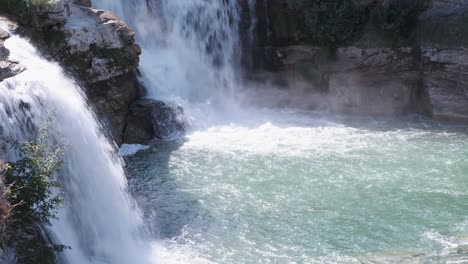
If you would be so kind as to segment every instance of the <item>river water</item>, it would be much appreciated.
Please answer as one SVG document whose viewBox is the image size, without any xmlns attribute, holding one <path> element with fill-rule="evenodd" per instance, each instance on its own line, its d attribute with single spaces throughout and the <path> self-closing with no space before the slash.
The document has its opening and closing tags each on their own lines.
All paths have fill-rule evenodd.
<svg viewBox="0 0 468 264">
<path fill-rule="evenodd" d="M 281 110 L 265 110 L 258 106 L 246 106 L 245 101 L 262 100 L 248 95 L 242 81 L 239 23 L 241 19 L 239 1 L 227 0 L 103 0 L 94 2 L 98 7 L 114 11 L 136 31 L 137 41 L 142 47 L 140 72 L 147 96 L 182 104 L 192 128 L 185 138 L 157 143 L 125 159 L 130 190 L 137 201 L 153 238 L 153 255 L 161 263 L 398 263 L 468 263 L 468 127 L 437 124 L 420 117 L 406 117 L 400 119 L 332 116 L 319 113 Z M 256 7 L 253 0 L 247 2 L 250 8 Z M 252 24 L 248 32 L 254 35 L 255 29 Z M 254 10 L 250 10 L 252 20 L 255 24 Z"/>
<path fill-rule="evenodd" d="M 157 251 L 162 263 L 468 263 L 468 131 L 467 127 L 441 126 L 419 117 L 400 119 L 376 119 L 351 117 L 325 116 L 315 113 L 275 112 L 278 121 L 252 123 L 246 126 L 231 124 L 194 132 L 183 139 L 159 143 L 126 158 L 131 190 L 145 214 L 146 221 L 152 228 L 154 237 L 161 239 L 163 244 Z"/>
</svg>

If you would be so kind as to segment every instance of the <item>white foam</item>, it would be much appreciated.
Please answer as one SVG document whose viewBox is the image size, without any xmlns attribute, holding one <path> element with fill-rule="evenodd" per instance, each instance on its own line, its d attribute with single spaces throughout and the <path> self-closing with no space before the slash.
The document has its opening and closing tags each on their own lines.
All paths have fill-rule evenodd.
<svg viewBox="0 0 468 264">
<path fill-rule="evenodd" d="M 119 155 L 122 156 L 129 156 L 133 155 L 142 150 L 147 149 L 150 147 L 146 145 L 134 144 L 124 144 L 120 147 L 119 151 Z"/>
</svg>

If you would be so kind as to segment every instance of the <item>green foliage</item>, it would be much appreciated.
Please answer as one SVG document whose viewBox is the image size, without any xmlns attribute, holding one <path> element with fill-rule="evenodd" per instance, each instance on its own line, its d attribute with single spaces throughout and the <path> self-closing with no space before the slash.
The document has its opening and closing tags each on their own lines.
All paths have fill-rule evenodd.
<svg viewBox="0 0 468 264">
<path fill-rule="evenodd" d="M 55 180 L 62 164 L 63 148 L 58 145 L 50 144 L 48 140 L 48 124 L 39 130 L 35 139 L 21 144 L 15 141 L 9 141 L 10 145 L 17 151 L 19 160 L 10 163 L 2 180 L 7 188 L 3 188 L 8 192 L 3 192 L 10 208 L 10 215 L 4 231 L 3 240 L 9 245 L 15 249 L 19 263 L 30 264 L 55 264 L 55 256 L 54 251 L 60 251 L 69 247 L 61 245 L 48 245 L 42 237 L 40 226 L 51 225 L 50 219 L 56 218 L 56 211 L 62 204 L 62 195 L 58 188 L 62 186 Z"/>
<path fill-rule="evenodd" d="M 8 13 L 19 15 L 32 11 L 43 10 L 47 8 L 47 6 L 51 4 L 51 0 L 0 0 L 0 11 L 4 11 Z"/>
<path fill-rule="evenodd" d="M 438 20 L 427 20 L 419 22 L 415 31 L 417 40 L 421 44 L 438 48 L 453 48 L 468 47 L 468 13 L 465 13 L 459 16 L 452 16 Z"/>
<path fill-rule="evenodd" d="M 10 202 L 15 205 L 14 213 L 16 225 L 27 225 L 34 223 L 49 225 L 51 218 L 55 218 L 57 208 L 62 204 L 62 197 L 61 193 L 55 194 L 53 189 L 61 186 L 55 179 L 56 173 L 60 170 L 62 163 L 61 158 L 63 154 L 63 148 L 55 145 L 50 145 L 47 141 L 47 127 L 39 129 L 37 137 L 34 140 L 20 144 L 17 142 L 9 142 L 18 152 L 19 160 L 10 164 L 11 168 L 6 173 L 5 178 L 8 184 L 11 184 L 11 189 L 9 197 Z"/>
<path fill-rule="evenodd" d="M 382 2 L 378 4 L 363 4 L 358 1 L 348 0 L 286 0 L 289 8 L 293 10 L 303 17 L 303 29 L 308 34 L 310 41 L 314 44 L 334 48 L 352 44 L 363 37 L 365 32 L 372 36 L 381 37 L 384 42 L 390 42 L 393 44 L 406 43 L 413 40 L 415 29 L 418 23 L 418 17 L 430 4 L 431 0 L 390 0 Z"/>
<path fill-rule="evenodd" d="M 333 48 L 350 44 L 361 36 L 363 30 L 368 17 L 368 13 L 366 8 L 356 5 L 354 1 L 346 0 L 288 0 L 289 7 L 303 14 L 304 27 L 309 36 L 312 43 Z"/>
<path fill-rule="evenodd" d="M 429 0 L 413 0 L 409 1 L 405 0 L 390 0 L 387 4 L 376 7 L 372 10 L 371 19 L 371 23 L 379 30 L 385 33 L 390 34 L 395 38 L 402 38 L 407 39 L 411 38 L 417 25 L 419 15 L 425 10 L 426 10 L 430 2 Z"/>
</svg>

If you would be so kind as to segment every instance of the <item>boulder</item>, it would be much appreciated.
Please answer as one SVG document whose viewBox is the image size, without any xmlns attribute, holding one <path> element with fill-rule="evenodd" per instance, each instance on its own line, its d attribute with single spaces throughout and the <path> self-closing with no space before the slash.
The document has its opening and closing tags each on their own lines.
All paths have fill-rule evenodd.
<svg viewBox="0 0 468 264">
<path fill-rule="evenodd" d="M 147 144 L 155 139 L 166 139 L 183 135 L 187 128 L 187 123 L 185 119 L 183 110 L 181 106 L 150 99 L 140 99 L 130 107 L 129 115 L 127 119 L 128 123 L 125 132 L 124 142 L 128 144 Z"/>
</svg>

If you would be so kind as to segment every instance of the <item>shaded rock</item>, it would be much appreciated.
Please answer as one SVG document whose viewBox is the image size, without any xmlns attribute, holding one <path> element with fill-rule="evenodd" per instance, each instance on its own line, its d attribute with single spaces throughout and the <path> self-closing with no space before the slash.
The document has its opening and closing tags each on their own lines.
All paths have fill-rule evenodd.
<svg viewBox="0 0 468 264">
<path fill-rule="evenodd" d="M 464 0 L 432 0 L 432 5 L 422 14 L 420 18 L 424 20 L 438 20 L 446 18 L 450 16 L 459 15 L 463 14 L 468 8 L 468 2 Z"/>
<path fill-rule="evenodd" d="M 126 129 L 124 142 L 128 144 L 147 144 L 155 139 L 165 139 L 181 135 L 187 130 L 187 122 L 185 121 L 183 109 L 180 106 L 166 103 L 160 101 L 149 99 L 141 99 L 134 103 L 130 108 L 129 115 L 127 119 L 128 124 Z"/>
<path fill-rule="evenodd" d="M 74 3 L 78 5 L 80 5 L 86 7 L 91 7 L 92 5 L 91 0 L 75 0 L 75 2 Z"/>
<path fill-rule="evenodd" d="M 129 73 L 111 79 L 91 84 L 88 89 L 86 89 L 87 96 L 98 114 L 102 122 L 106 127 L 109 132 L 109 136 L 119 145 L 122 143 L 124 131 L 126 124 L 126 118 L 128 113 L 129 107 L 140 95 L 141 88 L 135 74 Z"/>
<path fill-rule="evenodd" d="M 264 55 L 272 60 L 264 60 L 269 67 L 264 68 L 274 73 L 275 83 L 285 86 L 289 89 L 295 89 L 300 86 L 307 86 L 310 94 L 320 92 L 328 102 L 328 108 L 336 112 L 376 114 L 394 114 L 403 113 L 414 107 L 413 103 L 421 88 L 421 77 L 417 53 L 411 48 L 392 49 L 388 48 L 364 48 L 354 47 L 340 48 L 332 55 L 329 50 L 317 47 L 303 45 L 276 47 L 266 47 L 270 51 Z M 323 99 L 321 104 L 311 108 L 323 108 Z"/>
<path fill-rule="evenodd" d="M 43 6 L 39 6 L 39 10 L 34 11 L 33 15 L 35 19 L 35 24 L 40 27 L 45 27 L 64 24 L 68 19 L 70 15 L 69 5 L 68 0 L 51 0 Z"/>
<path fill-rule="evenodd" d="M 434 118 L 443 120 L 458 121 L 468 121 L 468 49 L 441 50 L 430 48 L 426 48 L 422 50 L 423 56 L 424 86 L 427 93 L 431 107 L 431 112 Z"/>
<path fill-rule="evenodd" d="M 5 40 L 9 38 L 10 36 L 11 35 L 7 32 L 1 29 L 0 30 L 0 40 Z"/>
<path fill-rule="evenodd" d="M 0 29 L 0 81 L 14 76 L 24 71 L 25 67 L 14 61 L 8 60 L 9 52 L 9 50 L 4 47 L 4 40 L 8 39 L 9 37 L 9 33 L 5 31 Z"/>
<path fill-rule="evenodd" d="M 25 69 L 25 67 L 24 67 L 17 62 L 7 60 L 5 61 L 0 61 L 0 81 L 14 76 L 24 71 Z"/>
<path fill-rule="evenodd" d="M 420 88 L 421 79 L 420 78 L 417 60 L 411 48 L 402 48 L 395 50 L 385 48 L 377 49 L 364 49 L 353 47 L 339 49 L 336 56 L 337 60 L 330 65 L 329 88 L 329 95 L 331 102 L 332 109 L 338 112 L 351 112 L 371 114 L 396 114 L 403 113 L 411 109 L 413 103 L 412 99 Z"/>
</svg>

